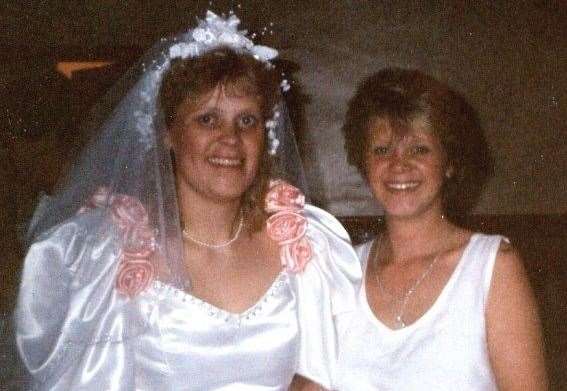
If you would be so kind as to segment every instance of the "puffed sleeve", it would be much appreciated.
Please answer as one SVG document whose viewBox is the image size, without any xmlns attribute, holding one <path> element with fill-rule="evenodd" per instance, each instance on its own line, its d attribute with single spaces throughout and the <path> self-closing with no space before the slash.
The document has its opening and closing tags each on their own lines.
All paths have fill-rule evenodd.
<svg viewBox="0 0 567 391">
<path fill-rule="evenodd" d="M 300 329 L 300 345 L 298 373 L 316 382 L 329 389 L 332 387 L 332 375 L 337 356 L 337 338 L 333 316 L 353 309 L 362 276 L 362 270 L 356 254 L 353 249 L 348 234 L 342 226 L 331 214 L 308 204 L 304 209 L 308 222 L 307 236 L 312 245 L 313 255 L 303 272 L 296 274 L 299 325 Z"/>
<path fill-rule="evenodd" d="M 90 212 L 75 217 L 43 234 L 32 244 L 26 257 L 15 315 L 17 344 L 24 363 L 38 390 L 74 390 L 85 389 L 116 390 L 133 389 L 133 360 L 125 360 L 131 347 L 127 342 L 143 328 L 143 323 L 126 299 L 115 291 L 115 278 L 119 262 L 120 246 L 117 242 L 115 228 L 104 220 L 101 214 Z"/>
</svg>

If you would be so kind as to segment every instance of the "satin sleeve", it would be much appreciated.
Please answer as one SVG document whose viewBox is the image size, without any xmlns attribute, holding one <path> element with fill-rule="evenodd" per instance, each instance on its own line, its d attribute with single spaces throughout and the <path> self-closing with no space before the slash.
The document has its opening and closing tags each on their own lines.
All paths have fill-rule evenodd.
<svg viewBox="0 0 567 391">
<path fill-rule="evenodd" d="M 362 277 L 362 269 L 347 232 L 331 214 L 308 204 L 305 208 L 305 214 L 308 220 L 308 229 L 307 234 L 313 249 L 313 256 L 303 272 L 296 275 L 298 310 L 298 317 L 300 332 L 299 361 L 297 373 L 318 383 L 328 389 L 332 389 L 332 378 L 337 358 L 337 334 L 333 318 L 338 314 L 353 310 Z"/>
<path fill-rule="evenodd" d="M 94 212 L 78 216 L 44 233 L 32 244 L 26 257 L 15 315 L 17 345 L 24 364 L 33 379 L 34 389 L 47 390 L 94 389 L 115 390 L 133 389 L 133 360 L 126 360 L 132 347 L 129 341 L 142 331 L 144 326 L 133 306 L 114 289 L 120 253 L 120 246 L 116 239 L 116 228 Z"/>
</svg>

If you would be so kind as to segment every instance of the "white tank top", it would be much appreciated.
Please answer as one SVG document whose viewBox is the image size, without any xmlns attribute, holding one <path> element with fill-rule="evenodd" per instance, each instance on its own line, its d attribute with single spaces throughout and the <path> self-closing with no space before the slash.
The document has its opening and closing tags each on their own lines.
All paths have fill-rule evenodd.
<svg viewBox="0 0 567 391">
<path fill-rule="evenodd" d="M 488 355 L 485 326 L 485 311 L 494 263 L 502 237 L 475 233 L 467 245 L 455 269 L 436 301 L 423 316 L 406 328 L 395 330 L 389 328 L 374 316 L 368 304 L 364 285 L 360 290 L 358 304 L 354 311 L 340 315 L 336 320 L 340 338 L 338 360 L 335 379 L 335 390 L 453 390 L 497 390 Z M 368 242 L 356 248 L 365 269 L 372 242 Z"/>
</svg>

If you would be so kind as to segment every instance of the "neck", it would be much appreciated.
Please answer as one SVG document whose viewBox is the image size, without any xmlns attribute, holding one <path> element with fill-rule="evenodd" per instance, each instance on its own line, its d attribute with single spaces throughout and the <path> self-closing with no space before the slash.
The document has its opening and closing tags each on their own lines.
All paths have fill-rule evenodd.
<svg viewBox="0 0 567 391">
<path fill-rule="evenodd" d="M 440 210 L 432 210 L 418 216 L 406 217 L 402 218 L 386 215 L 386 244 L 389 248 L 391 252 L 391 260 L 394 262 L 398 261 L 402 262 L 414 258 L 433 254 L 440 251 L 440 239 L 448 237 L 454 227 L 443 215 Z"/>
<path fill-rule="evenodd" d="M 178 188 L 178 196 L 181 218 L 183 222 L 185 230 L 189 232 L 191 236 L 204 242 L 221 243 L 232 238 L 241 218 L 241 199 L 229 200 L 218 200 L 205 198 L 193 190 L 185 188 Z"/>
</svg>

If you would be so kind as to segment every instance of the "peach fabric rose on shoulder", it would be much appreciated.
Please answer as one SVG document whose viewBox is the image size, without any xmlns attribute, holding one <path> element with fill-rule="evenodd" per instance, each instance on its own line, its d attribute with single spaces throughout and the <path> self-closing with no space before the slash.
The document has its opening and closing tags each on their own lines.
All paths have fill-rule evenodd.
<svg viewBox="0 0 567 391">
<path fill-rule="evenodd" d="M 296 241 L 302 238 L 306 231 L 307 227 L 307 219 L 299 213 L 295 212 L 281 211 L 269 217 L 266 223 L 267 225 L 267 232 L 270 238 L 282 245 Z"/>
<path fill-rule="evenodd" d="M 82 213 L 90 209 L 103 208 L 108 207 L 110 211 L 110 218 L 118 227 L 122 242 L 122 247 L 116 280 L 116 290 L 127 297 L 132 298 L 147 288 L 155 276 L 155 267 L 151 260 L 156 250 L 156 234 L 149 224 L 149 218 L 145 208 L 139 200 L 131 196 L 120 194 L 111 194 L 109 187 L 100 187 L 77 213 Z"/>
<path fill-rule="evenodd" d="M 295 273 L 302 272 L 313 255 L 311 245 L 309 241 L 305 236 L 299 240 L 289 244 L 285 245 L 280 248 L 280 256 L 282 264 L 289 271 Z"/>
<path fill-rule="evenodd" d="M 128 230 L 124 236 L 124 241 L 123 252 L 126 257 L 135 258 L 149 258 L 155 250 L 156 246 L 155 232 L 147 224 L 142 226 L 133 227 Z"/>
<path fill-rule="evenodd" d="M 265 209 L 267 213 L 276 213 L 282 211 L 299 211 L 303 209 L 305 204 L 305 196 L 299 189 L 282 180 L 271 180 L 269 187 L 270 189 L 266 197 Z"/>
<path fill-rule="evenodd" d="M 116 289 L 121 293 L 131 298 L 133 298 L 148 287 L 153 279 L 155 274 L 154 265 L 147 259 L 130 259 L 124 258 L 121 263 L 117 274 L 116 285 Z"/>
<path fill-rule="evenodd" d="M 268 236 L 279 244 L 280 248 L 280 259 L 282 266 L 286 268 L 289 272 L 296 273 L 303 271 L 312 256 L 312 248 L 309 240 L 306 236 L 308 221 L 303 215 L 303 210 L 305 203 L 305 197 L 301 191 L 295 187 L 282 180 L 272 180 L 270 183 L 270 189 L 267 194 L 265 202 L 265 209 L 267 213 L 273 213 L 266 221 L 266 228 Z"/>
<path fill-rule="evenodd" d="M 111 204 L 112 218 L 119 227 L 125 232 L 136 227 L 144 227 L 148 225 L 148 215 L 142 203 L 137 199 L 131 196 L 120 194 L 114 196 Z"/>
<path fill-rule="evenodd" d="M 102 186 L 97 189 L 86 203 L 78 210 L 78 214 L 84 213 L 89 210 L 107 206 L 112 203 L 113 199 L 109 188 L 105 186 Z"/>
<path fill-rule="evenodd" d="M 148 215 L 143 205 L 139 200 L 133 197 L 121 194 L 115 196 L 111 204 L 112 218 L 120 229 L 123 235 L 123 240 L 122 257 L 117 276 L 116 287 L 119 292 L 131 298 L 137 295 L 148 287 L 155 275 L 155 269 L 153 263 L 149 260 L 155 251 L 156 244 L 155 233 L 149 225 L 149 220 Z"/>
</svg>

